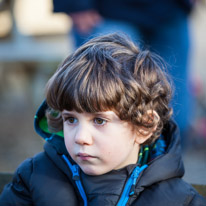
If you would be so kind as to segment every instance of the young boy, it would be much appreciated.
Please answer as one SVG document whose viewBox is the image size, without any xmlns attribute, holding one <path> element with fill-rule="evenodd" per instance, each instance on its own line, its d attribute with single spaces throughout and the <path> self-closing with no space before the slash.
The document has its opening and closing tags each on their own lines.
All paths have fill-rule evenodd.
<svg viewBox="0 0 206 206">
<path fill-rule="evenodd" d="M 35 118 L 35 127 L 38 133 L 47 141 L 43 152 L 23 162 L 17 170 L 11 183 L 6 186 L 0 198 L 0 206 L 12 205 L 61 206 L 67 205 L 74 206 L 78 205 L 103 206 L 126 205 L 143 206 L 163 206 L 167 205 L 176 206 L 201 206 L 206 205 L 205 200 L 188 184 L 181 179 L 184 173 L 184 167 L 181 159 L 180 142 L 177 127 L 171 119 L 172 110 L 169 106 L 171 95 L 171 88 L 164 70 L 164 65 L 159 57 L 147 51 L 142 51 L 129 40 L 116 34 L 112 34 L 92 39 L 67 58 L 48 82 L 46 92 L 46 100 L 40 107 Z"/>
</svg>

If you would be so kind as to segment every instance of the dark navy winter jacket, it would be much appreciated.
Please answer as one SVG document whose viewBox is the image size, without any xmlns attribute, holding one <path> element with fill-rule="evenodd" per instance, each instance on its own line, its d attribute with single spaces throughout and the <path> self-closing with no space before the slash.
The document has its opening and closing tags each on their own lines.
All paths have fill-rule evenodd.
<svg viewBox="0 0 206 206">
<path fill-rule="evenodd" d="M 16 171 L 12 182 L 6 185 L 0 197 L 0 206 L 58 206 L 76 206 L 80 205 L 101 206 L 115 206 L 121 199 L 121 202 L 117 205 L 146 206 L 206 206 L 206 201 L 197 193 L 195 189 L 181 179 L 184 173 L 183 163 L 181 158 L 180 141 L 176 125 L 171 121 L 164 129 L 162 136 L 164 136 L 167 147 L 165 152 L 157 156 L 153 159 L 148 159 L 147 166 L 141 169 L 136 165 L 130 165 L 125 168 L 119 170 L 115 170 L 103 175 L 97 176 L 92 176 L 84 174 L 72 160 L 68 154 L 64 144 L 64 141 L 60 134 L 50 134 L 46 127 L 45 110 L 47 106 L 45 102 L 39 110 L 35 119 L 35 126 L 37 131 L 46 141 L 43 152 L 23 162 Z M 125 189 L 129 185 L 129 181 L 135 168 L 138 174 L 133 186 L 129 188 L 128 195 Z"/>
<path fill-rule="evenodd" d="M 180 13 L 185 13 L 185 14 L 189 13 L 192 7 L 192 0 L 75 0 L 77 1 L 69 0 L 53 0 L 53 8 L 54 12 L 63 12 L 68 14 L 72 12 L 82 11 L 91 9 L 95 9 L 97 11 L 105 18 L 117 20 L 127 21 L 134 24 L 139 27 L 145 29 L 149 29 L 149 30 L 153 29 L 161 24 L 166 23 L 174 18 Z"/>
</svg>

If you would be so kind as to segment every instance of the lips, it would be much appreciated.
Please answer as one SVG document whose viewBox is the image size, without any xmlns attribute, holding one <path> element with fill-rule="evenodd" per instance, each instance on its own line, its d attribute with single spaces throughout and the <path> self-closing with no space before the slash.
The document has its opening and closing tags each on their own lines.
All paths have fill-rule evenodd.
<svg viewBox="0 0 206 206">
<path fill-rule="evenodd" d="M 78 153 L 77 156 L 78 157 L 83 160 L 88 160 L 94 158 L 95 158 L 95 157 L 86 153 Z"/>
</svg>

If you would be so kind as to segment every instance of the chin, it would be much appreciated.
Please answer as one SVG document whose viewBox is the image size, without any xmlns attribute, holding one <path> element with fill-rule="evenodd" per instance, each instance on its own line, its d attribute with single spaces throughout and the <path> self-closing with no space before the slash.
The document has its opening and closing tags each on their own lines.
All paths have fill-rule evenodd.
<svg viewBox="0 0 206 206">
<path fill-rule="evenodd" d="M 95 176 L 104 174 L 107 172 L 99 171 L 97 169 L 91 168 L 81 168 L 82 170 L 85 174 Z"/>
</svg>

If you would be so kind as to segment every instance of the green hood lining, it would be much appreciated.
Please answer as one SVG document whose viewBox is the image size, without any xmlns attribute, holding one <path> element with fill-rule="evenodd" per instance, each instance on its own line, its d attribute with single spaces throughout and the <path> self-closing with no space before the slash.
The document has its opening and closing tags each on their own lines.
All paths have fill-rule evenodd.
<svg viewBox="0 0 206 206">
<path fill-rule="evenodd" d="M 59 136 L 63 138 L 64 138 L 63 131 L 61 131 L 54 133 L 50 132 L 48 128 L 48 125 L 46 117 L 44 117 L 39 121 L 39 125 L 40 129 L 46 133 L 50 134 L 54 134 Z"/>
</svg>

